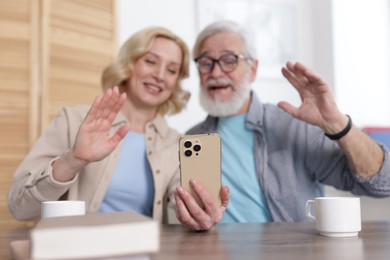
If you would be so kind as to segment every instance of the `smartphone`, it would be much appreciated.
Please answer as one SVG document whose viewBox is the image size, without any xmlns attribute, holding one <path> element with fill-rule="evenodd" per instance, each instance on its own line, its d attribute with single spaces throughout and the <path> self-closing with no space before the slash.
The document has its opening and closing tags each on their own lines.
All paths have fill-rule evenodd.
<svg viewBox="0 0 390 260">
<path fill-rule="evenodd" d="M 196 193 L 194 192 L 189 183 L 191 179 L 199 181 L 208 191 L 214 199 L 214 200 L 217 205 L 221 205 L 220 193 L 221 185 L 221 141 L 220 136 L 216 133 L 209 133 L 211 134 L 186 135 L 180 138 L 179 143 L 180 178 L 181 184 L 184 187 L 190 192 L 200 206 L 204 208 L 203 204 Z"/>
</svg>

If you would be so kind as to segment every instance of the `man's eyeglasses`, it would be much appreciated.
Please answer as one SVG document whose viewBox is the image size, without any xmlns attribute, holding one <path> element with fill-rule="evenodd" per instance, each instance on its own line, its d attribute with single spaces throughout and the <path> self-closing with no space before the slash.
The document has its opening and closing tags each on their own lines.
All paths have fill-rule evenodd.
<svg viewBox="0 0 390 260">
<path fill-rule="evenodd" d="M 198 69 L 200 73 L 204 74 L 212 72 L 216 63 L 218 64 L 223 72 L 227 73 L 231 72 L 236 69 L 239 59 L 244 60 L 249 60 L 251 59 L 247 57 L 242 54 L 224 54 L 226 55 L 222 55 L 219 59 L 215 59 L 207 56 L 203 56 L 199 57 L 194 60 L 197 64 Z"/>
</svg>

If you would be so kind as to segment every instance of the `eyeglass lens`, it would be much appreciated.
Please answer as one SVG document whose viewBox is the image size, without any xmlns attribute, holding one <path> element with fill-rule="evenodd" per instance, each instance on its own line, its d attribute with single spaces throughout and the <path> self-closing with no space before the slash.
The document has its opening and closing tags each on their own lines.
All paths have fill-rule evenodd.
<svg viewBox="0 0 390 260">
<path fill-rule="evenodd" d="M 223 71 L 227 73 L 233 71 L 236 67 L 238 63 L 239 56 L 234 54 L 224 54 L 226 55 L 222 55 L 219 59 L 214 59 L 210 57 L 206 56 L 200 57 L 197 61 L 200 72 L 204 73 L 208 73 L 212 71 L 214 69 L 215 63 L 219 63 L 218 64 L 222 70 Z"/>
</svg>

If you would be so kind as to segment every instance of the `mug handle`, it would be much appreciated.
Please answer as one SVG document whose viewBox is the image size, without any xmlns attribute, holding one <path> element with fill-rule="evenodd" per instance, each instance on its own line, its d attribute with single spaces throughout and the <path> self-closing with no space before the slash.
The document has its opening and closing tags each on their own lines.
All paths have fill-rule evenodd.
<svg viewBox="0 0 390 260">
<path fill-rule="evenodd" d="M 311 205 L 314 204 L 314 200 L 307 200 L 306 205 L 305 213 L 307 218 L 309 221 L 313 221 L 314 223 L 315 219 L 315 215 L 314 217 L 311 213 Z"/>
</svg>

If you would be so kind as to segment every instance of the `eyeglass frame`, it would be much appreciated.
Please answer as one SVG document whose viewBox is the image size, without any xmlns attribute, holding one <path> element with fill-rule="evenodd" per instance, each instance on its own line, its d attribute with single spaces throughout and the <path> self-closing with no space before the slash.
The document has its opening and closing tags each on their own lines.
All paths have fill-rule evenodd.
<svg viewBox="0 0 390 260">
<path fill-rule="evenodd" d="M 217 63 L 222 71 L 226 73 L 229 73 L 233 71 L 237 68 L 239 59 L 240 60 L 242 60 L 249 61 L 253 59 L 249 57 L 248 57 L 243 54 L 240 54 L 229 53 L 222 55 L 217 59 L 215 59 L 209 56 L 205 55 L 200 56 L 194 59 L 194 61 L 197 65 L 198 70 L 201 74 L 205 74 L 210 73 L 214 70 L 215 64 Z M 232 70 L 226 71 L 225 70 L 221 64 L 220 61 L 224 56 L 229 56 L 227 55 L 233 56 L 236 58 L 236 62 L 235 66 Z M 206 58 L 210 60 L 211 60 L 212 64 L 208 72 L 202 72 L 198 61 L 203 58 Z"/>
</svg>

